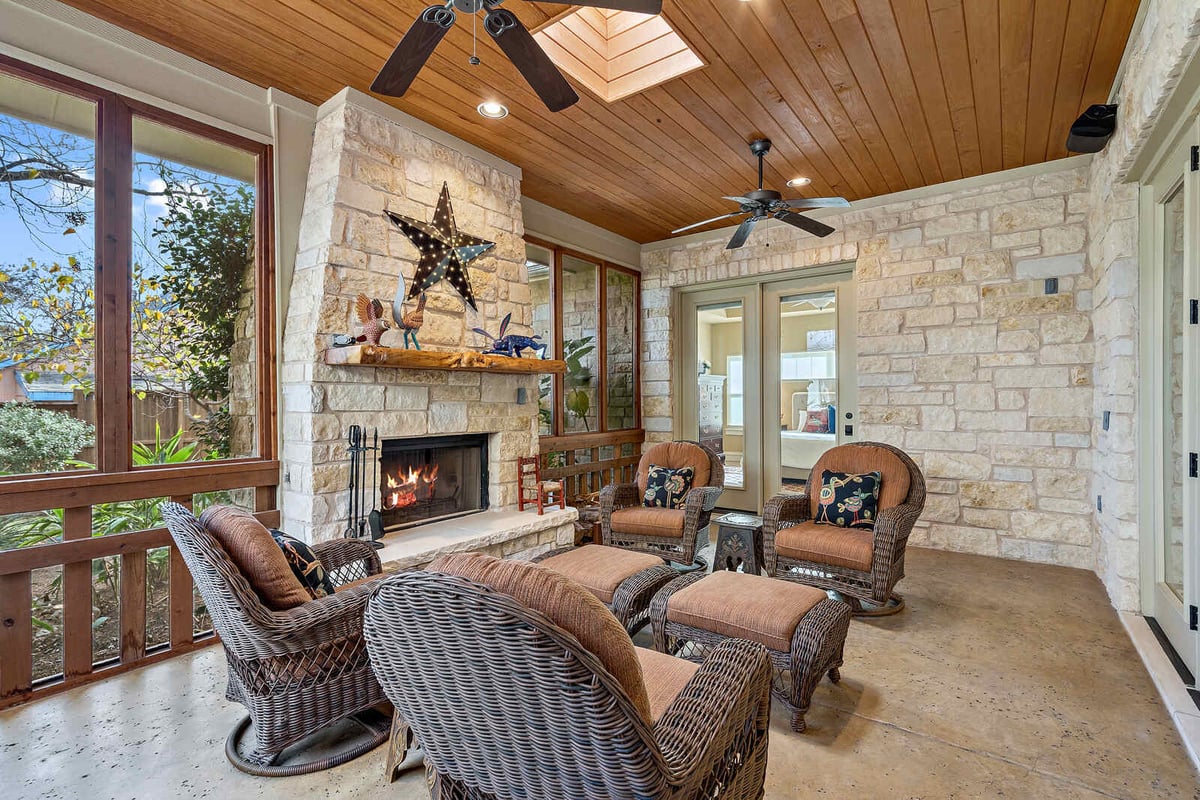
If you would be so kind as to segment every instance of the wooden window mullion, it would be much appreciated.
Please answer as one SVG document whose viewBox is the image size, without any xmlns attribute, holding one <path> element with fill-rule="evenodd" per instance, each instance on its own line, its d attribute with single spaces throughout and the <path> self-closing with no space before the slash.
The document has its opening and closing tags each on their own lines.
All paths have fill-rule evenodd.
<svg viewBox="0 0 1200 800">
<path fill-rule="evenodd" d="M 108 96 L 99 102 L 96 150 L 97 154 L 97 191 L 95 197 L 96 260 L 95 271 L 95 335 L 96 434 L 97 466 L 104 473 L 129 471 L 132 465 L 131 398 L 131 337 L 132 185 L 132 118 L 129 108 L 118 97 Z"/>
<path fill-rule="evenodd" d="M 608 417 L 607 413 L 609 376 L 607 372 L 607 296 L 608 268 L 606 263 L 602 262 L 597 265 L 597 293 L 598 297 L 597 338 L 597 383 L 596 387 L 598 416 L 597 429 L 602 432 L 608 431 Z"/>
</svg>

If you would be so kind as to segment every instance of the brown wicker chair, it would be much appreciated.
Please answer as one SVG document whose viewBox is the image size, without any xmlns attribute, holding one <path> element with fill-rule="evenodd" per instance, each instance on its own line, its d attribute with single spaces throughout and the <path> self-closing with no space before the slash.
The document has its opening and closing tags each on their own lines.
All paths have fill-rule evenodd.
<svg viewBox="0 0 1200 800">
<path fill-rule="evenodd" d="M 192 575 L 224 648 L 228 666 L 227 698 L 242 703 L 250 714 L 233 729 L 226 743 L 226 757 L 241 770 L 258 775 L 293 775 L 325 769 L 350 760 L 387 741 L 387 724 L 369 729 L 367 738 L 334 755 L 305 763 L 276 766 L 275 761 L 284 749 L 333 723 L 387 701 L 370 667 L 362 634 L 362 617 L 369 595 L 379 581 L 367 581 L 285 611 L 274 611 L 266 607 L 218 542 L 184 506 L 169 502 L 162 505 L 162 515 Z M 339 538 L 313 547 L 337 587 L 381 573 L 380 561 L 374 549 L 364 542 Z M 252 722 L 257 747 L 244 756 L 237 747 Z"/>
<path fill-rule="evenodd" d="M 636 483 L 614 484 L 604 487 L 600 496 L 603 544 L 616 547 L 650 553 L 684 565 L 692 564 L 696 556 L 698 533 L 708 526 L 711 515 L 724 488 L 724 468 L 719 456 L 709 448 L 693 441 L 676 441 L 656 444 L 643 453 L 637 468 Z M 645 508 L 641 505 L 650 465 L 676 468 L 690 465 L 696 467 L 696 477 L 682 509 Z"/>
<path fill-rule="evenodd" d="M 612 800 L 616 798 L 729 798 L 762 799 L 767 755 L 770 667 L 763 646 L 733 639 L 717 646 L 652 725 L 646 722 L 616 677 L 570 633 L 511 596 L 454 575 L 419 570 L 385 578 L 371 599 L 363 622 L 367 645 L 379 681 L 423 745 L 431 796 L 443 800 L 486 800 L 521 797 L 530 800 Z"/>
<path fill-rule="evenodd" d="M 905 605 L 902 597 L 893 591 L 896 584 L 904 575 L 904 553 L 909 535 L 924 506 L 926 490 L 923 473 L 907 454 L 885 443 L 857 442 L 829 449 L 813 466 L 809 488 L 804 494 L 782 494 L 772 497 L 764 508 L 763 541 L 767 575 L 840 592 L 857 615 L 881 616 L 898 612 Z M 813 523 L 814 508 L 809 492 L 818 492 L 823 470 L 857 473 L 879 470 L 882 474 L 879 510 L 873 531 L 840 528 Z"/>
</svg>

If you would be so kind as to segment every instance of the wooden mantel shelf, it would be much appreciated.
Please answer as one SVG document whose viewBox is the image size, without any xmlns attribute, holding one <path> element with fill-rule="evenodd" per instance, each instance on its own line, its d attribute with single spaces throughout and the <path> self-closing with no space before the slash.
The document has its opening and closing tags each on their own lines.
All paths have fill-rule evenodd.
<svg viewBox="0 0 1200 800">
<path fill-rule="evenodd" d="M 533 358 L 518 358 L 467 351 L 463 352 L 441 352 L 412 350 L 371 345 L 354 345 L 347 347 L 326 349 L 324 363 L 332 365 L 379 367 L 413 369 L 458 370 L 521 374 L 566 373 L 566 362 L 561 360 L 545 360 Z"/>
</svg>

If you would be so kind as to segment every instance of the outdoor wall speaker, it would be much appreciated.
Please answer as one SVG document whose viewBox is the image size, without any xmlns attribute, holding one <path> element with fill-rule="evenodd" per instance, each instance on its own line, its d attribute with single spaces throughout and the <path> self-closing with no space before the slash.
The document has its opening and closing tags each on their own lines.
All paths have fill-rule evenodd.
<svg viewBox="0 0 1200 800">
<path fill-rule="evenodd" d="M 1071 126 L 1066 145 L 1067 151 L 1077 153 L 1092 153 L 1101 151 L 1112 136 L 1116 126 L 1117 104 L 1097 104 L 1089 107 Z"/>
</svg>

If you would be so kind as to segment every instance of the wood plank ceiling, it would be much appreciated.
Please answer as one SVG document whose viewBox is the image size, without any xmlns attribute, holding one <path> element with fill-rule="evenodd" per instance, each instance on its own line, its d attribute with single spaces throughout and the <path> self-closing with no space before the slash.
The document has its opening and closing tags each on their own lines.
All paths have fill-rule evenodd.
<svg viewBox="0 0 1200 800">
<path fill-rule="evenodd" d="M 525 195 L 641 242 L 663 239 L 674 228 L 733 210 L 720 195 L 741 193 L 754 184 L 754 163 L 745 142 L 763 133 L 776 142 L 767 166 L 767 184 L 781 190 L 791 177 L 809 176 L 812 185 L 784 195 L 840 195 L 853 200 L 1063 157 L 1068 124 L 1089 104 L 1105 102 L 1136 13 L 1138 0 L 665 0 L 664 15 L 708 66 L 610 105 L 581 90 L 581 102 L 564 112 L 549 114 L 487 35 L 478 42 L 482 65 L 471 68 L 471 20 L 462 15 L 405 97 L 387 102 L 523 167 Z M 347 85 L 366 91 L 380 66 L 425 3 L 421 0 L 187 0 L 68 0 L 69 4 L 261 86 L 272 86 L 319 104 Z M 571 6 L 513 0 L 508 5 L 532 29 Z M 485 98 L 507 103 L 512 114 L 504 120 L 484 120 L 474 109 Z"/>
</svg>

